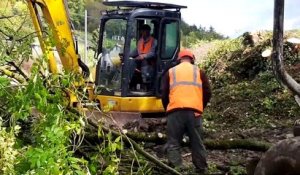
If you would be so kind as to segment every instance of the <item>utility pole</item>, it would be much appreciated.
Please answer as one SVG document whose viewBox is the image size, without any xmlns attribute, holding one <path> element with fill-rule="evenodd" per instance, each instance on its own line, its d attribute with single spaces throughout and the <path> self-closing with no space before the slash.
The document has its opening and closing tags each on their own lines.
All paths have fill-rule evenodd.
<svg viewBox="0 0 300 175">
<path fill-rule="evenodd" d="M 87 63 L 88 48 L 87 33 L 87 10 L 85 10 L 85 35 L 84 50 L 84 62 Z"/>
</svg>

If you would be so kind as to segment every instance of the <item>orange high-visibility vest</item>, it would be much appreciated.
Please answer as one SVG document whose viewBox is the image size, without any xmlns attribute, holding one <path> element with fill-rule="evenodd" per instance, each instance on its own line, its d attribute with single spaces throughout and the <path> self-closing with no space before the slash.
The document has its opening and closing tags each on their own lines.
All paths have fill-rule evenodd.
<svg viewBox="0 0 300 175">
<path fill-rule="evenodd" d="M 145 42 L 143 38 L 143 37 L 139 39 L 138 44 L 138 53 L 141 54 L 145 54 L 149 53 L 154 42 L 154 39 L 151 35 L 148 40 Z"/>
<path fill-rule="evenodd" d="M 201 114 L 203 111 L 203 94 L 202 81 L 200 77 L 200 70 L 195 66 L 190 63 L 186 62 L 183 62 L 169 70 L 170 86 L 169 99 L 169 103 L 167 107 L 167 112 L 171 111 L 175 109 L 183 109 L 185 108 L 192 109 Z"/>
</svg>

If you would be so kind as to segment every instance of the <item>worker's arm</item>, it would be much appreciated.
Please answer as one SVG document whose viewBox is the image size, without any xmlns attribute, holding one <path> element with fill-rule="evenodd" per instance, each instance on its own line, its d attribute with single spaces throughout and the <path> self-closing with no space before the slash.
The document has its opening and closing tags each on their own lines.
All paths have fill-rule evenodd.
<svg viewBox="0 0 300 175">
<path fill-rule="evenodd" d="M 169 89 L 170 91 L 169 86 L 169 74 L 167 70 L 164 74 L 164 76 L 162 78 L 162 103 L 165 110 L 166 110 L 169 103 Z"/>
<path fill-rule="evenodd" d="M 202 81 L 203 95 L 203 107 L 205 108 L 210 100 L 212 94 L 211 89 L 208 78 L 205 73 L 204 71 L 200 70 L 200 76 Z"/>
<path fill-rule="evenodd" d="M 158 40 L 154 39 L 152 46 L 149 53 L 145 54 L 143 54 L 143 58 L 147 60 L 150 59 L 152 59 L 157 55 L 155 54 L 157 45 L 157 41 Z"/>
</svg>

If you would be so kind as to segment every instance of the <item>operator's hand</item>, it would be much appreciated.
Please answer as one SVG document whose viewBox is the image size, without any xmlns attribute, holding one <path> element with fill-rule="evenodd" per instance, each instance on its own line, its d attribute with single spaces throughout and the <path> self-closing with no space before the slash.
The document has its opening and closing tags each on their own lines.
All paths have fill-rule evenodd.
<svg viewBox="0 0 300 175">
<path fill-rule="evenodd" d="M 122 64 L 123 62 L 123 56 L 120 56 L 120 60 Z"/>
<path fill-rule="evenodd" d="M 142 54 L 138 56 L 137 55 L 136 60 L 143 60 L 144 59 L 144 55 Z"/>
</svg>

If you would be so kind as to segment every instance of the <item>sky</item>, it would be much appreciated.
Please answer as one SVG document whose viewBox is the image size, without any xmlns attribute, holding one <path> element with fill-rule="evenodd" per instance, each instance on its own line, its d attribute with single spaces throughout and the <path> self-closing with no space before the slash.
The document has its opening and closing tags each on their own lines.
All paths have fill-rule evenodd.
<svg viewBox="0 0 300 175">
<path fill-rule="evenodd" d="M 155 2 L 171 3 L 188 6 L 188 8 L 182 10 L 182 18 L 189 24 L 209 28 L 210 26 L 214 27 L 217 32 L 229 37 L 234 38 L 242 34 L 247 31 L 252 32 L 263 30 L 272 30 L 273 26 L 273 14 L 274 0 L 148 0 Z M 284 26 L 285 30 L 299 28 L 300 30 L 300 0 L 285 0 L 285 24 Z"/>
</svg>

